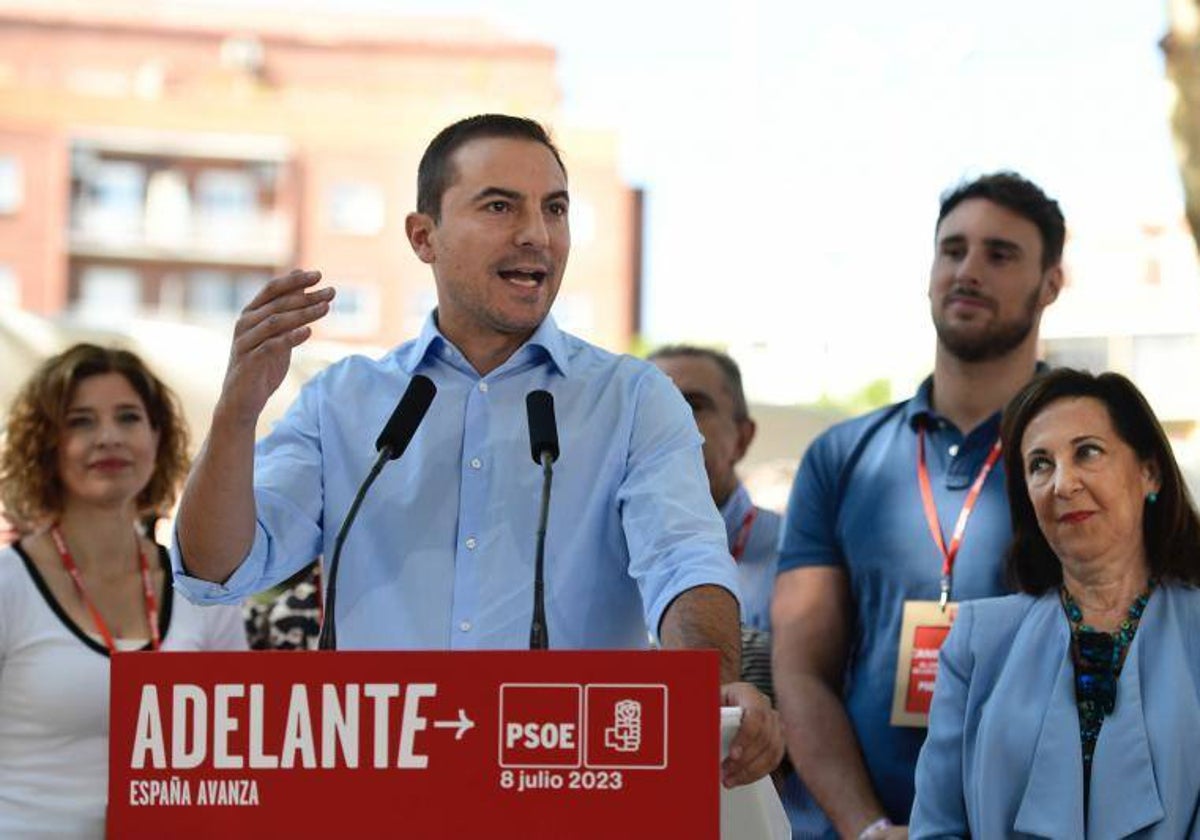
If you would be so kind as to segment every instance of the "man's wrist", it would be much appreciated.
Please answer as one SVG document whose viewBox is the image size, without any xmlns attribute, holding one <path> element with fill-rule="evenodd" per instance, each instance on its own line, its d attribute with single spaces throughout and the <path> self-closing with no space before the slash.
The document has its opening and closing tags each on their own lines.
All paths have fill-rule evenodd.
<svg viewBox="0 0 1200 840">
<path fill-rule="evenodd" d="M 211 424 L 227 431 L 236 433 L 248 430 L 251 435 L 255 432 L 261 411 L 255 413 L 242 410 L 231 404 L 221 395 L 214 407 Z"/>
<path fill-rule="evenodd" d="M 866 826 L 857 836 L 857 840 L 871 840 L 875 838 L 883 836 L 894 825 L 888 817 L 884 816 L 875 820 Z"/>
</svg>

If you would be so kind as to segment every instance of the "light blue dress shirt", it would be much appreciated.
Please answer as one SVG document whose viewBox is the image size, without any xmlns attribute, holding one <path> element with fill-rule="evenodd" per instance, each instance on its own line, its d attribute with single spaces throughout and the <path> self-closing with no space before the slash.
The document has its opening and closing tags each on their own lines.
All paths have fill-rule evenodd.
<svg viewBox="0 0 1200 840">
<path fill-rule="evenodd" d="M 337 609 L 339 647 L 367 649 L 514 649 L 528 646 L 535 542 L 542 469 L 531 459 L 524 397 L 532 390 L 547 389 L 554 397 L 561 454 L 555 465 L 545 556 L 546 618 L 551 648 L 644 648 L 672 600 L 689 588 L 710 583 L 737 593 L 737 578 L 721 519 L 711 499 L 693 415 L 673 384 L 653 366 L 628 356 L 617 356 L 560 331 L 549 316 L 506 363 L 482 377 L 439 331 L 432 315 L 418 338 L 375 360 L 355 356 L 335 364 L 310 381 L 277 427 L 258 445 L 255 462 L 256 532 L 252 551 L 224 585 L 206 582 L 184 574 L 177 539 L 172 549 L 178 587 L 196 603 L 234 602 L 284 580 L 318 555 L 331 556 L 334 537 L 376 455 L 374 442 L 413 374 L 425 374 L 438 386 L 433 404 L 403 457 L 387 465 L 370 491 L 347 538 L 340 560 Z"/>
<path fill-rule="evenodd" d="M 756 510 L 740 558 L 736 557 L 742 606 L 741 623 L 756 630 L 770 632 L 770 605 L 778 563 L 778 546 L 782 519 L 776 512 L 755 507 L 745 486 L 740 482 L 720 510 L 725 525 L 728 545 L 732 553 L 745 526 L 747 516 L 751 510 Z"/>
</svg>

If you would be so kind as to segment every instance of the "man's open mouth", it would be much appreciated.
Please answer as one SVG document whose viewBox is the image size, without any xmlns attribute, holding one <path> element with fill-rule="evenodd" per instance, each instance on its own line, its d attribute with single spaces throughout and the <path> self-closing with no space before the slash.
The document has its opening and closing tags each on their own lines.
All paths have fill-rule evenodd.
<svg viewBox="0 0 1200 840">
<path fill-rule="evenodd" d="M 502 278 L 518 285 L 530 288 L 534 288 L 541 285 L 545 280 L 547 276 L 547 272 L 543 270 L 506 269 L 498 272 Z"/>
</svg>

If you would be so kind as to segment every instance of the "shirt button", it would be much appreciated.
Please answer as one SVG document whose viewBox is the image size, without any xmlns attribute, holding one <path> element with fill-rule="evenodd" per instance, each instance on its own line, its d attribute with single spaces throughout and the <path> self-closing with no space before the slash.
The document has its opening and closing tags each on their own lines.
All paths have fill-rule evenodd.
<svg viewBox="0 0 1200 840">
<path fill-rule="evenodd" d="M 482 393 L 487 393 L 489 389 L 488 382 L 481 381 L 478 386 L 479 391 L 484 392 Z"/>
<path fill-rule="evenodd" d="M 474 550 L 477 546 L 477 541 L 475 537 L 470 537 L 465 540 L 465 545 L 468 550 Z"/>
<path fill-rule="evenodd" d="M 951 458 L 956 457 L 959 451 L 959 446 L 956 444 L 951 444 L 948 449 L 948 453 Z"/>
<path fill-rule="evenodd" d="M 465 620 L 460 622 L 459 627 L 460 630 L 465 633 L 470 631 L 472 626 L 470 622 Z"/>
<path fill-rule="evenodd" d="M 470 461 L 470 465 L 472 468 L 477 470 L 481 468 L 483 462 L 478 458 L 474 458 Z"/>
</svg>

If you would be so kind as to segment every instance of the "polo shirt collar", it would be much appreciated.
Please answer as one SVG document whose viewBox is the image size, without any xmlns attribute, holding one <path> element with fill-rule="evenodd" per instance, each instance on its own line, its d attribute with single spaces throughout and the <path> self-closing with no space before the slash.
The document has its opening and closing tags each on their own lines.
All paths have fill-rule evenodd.
<svg viewBox="0 0 1200 840">
<path fill-rule="evenodd" d="M 931 401 L 933 382 L 932 373 L 922 382 L 913 398 L 909 400 L 904 409 L 905 422 L 913 429 L 917 428 L 918 423 L 928 425 L 943 419 L 933 410 Z M 1034 377 L 1040 376 L 1049 371 L 1050 367 L 1043 361 L 1037 361 L 1035 368 Z M 1003 412 L 998 412 L 993 417 L 998 424 L 998 416 Z M 980 426 L 989 426 L 990 420 Z"/>
<path fill-rule="evenodd" d="M 904 409 L 904 418 L 909 427 L 915 429 L 920 424 L 927 424 L 938 419 L 938 415 L 934 412 L 931 402 L 933 379 L 932 374 L 922 382 L 913 398 L 908 401 Z"/>
</svg>

